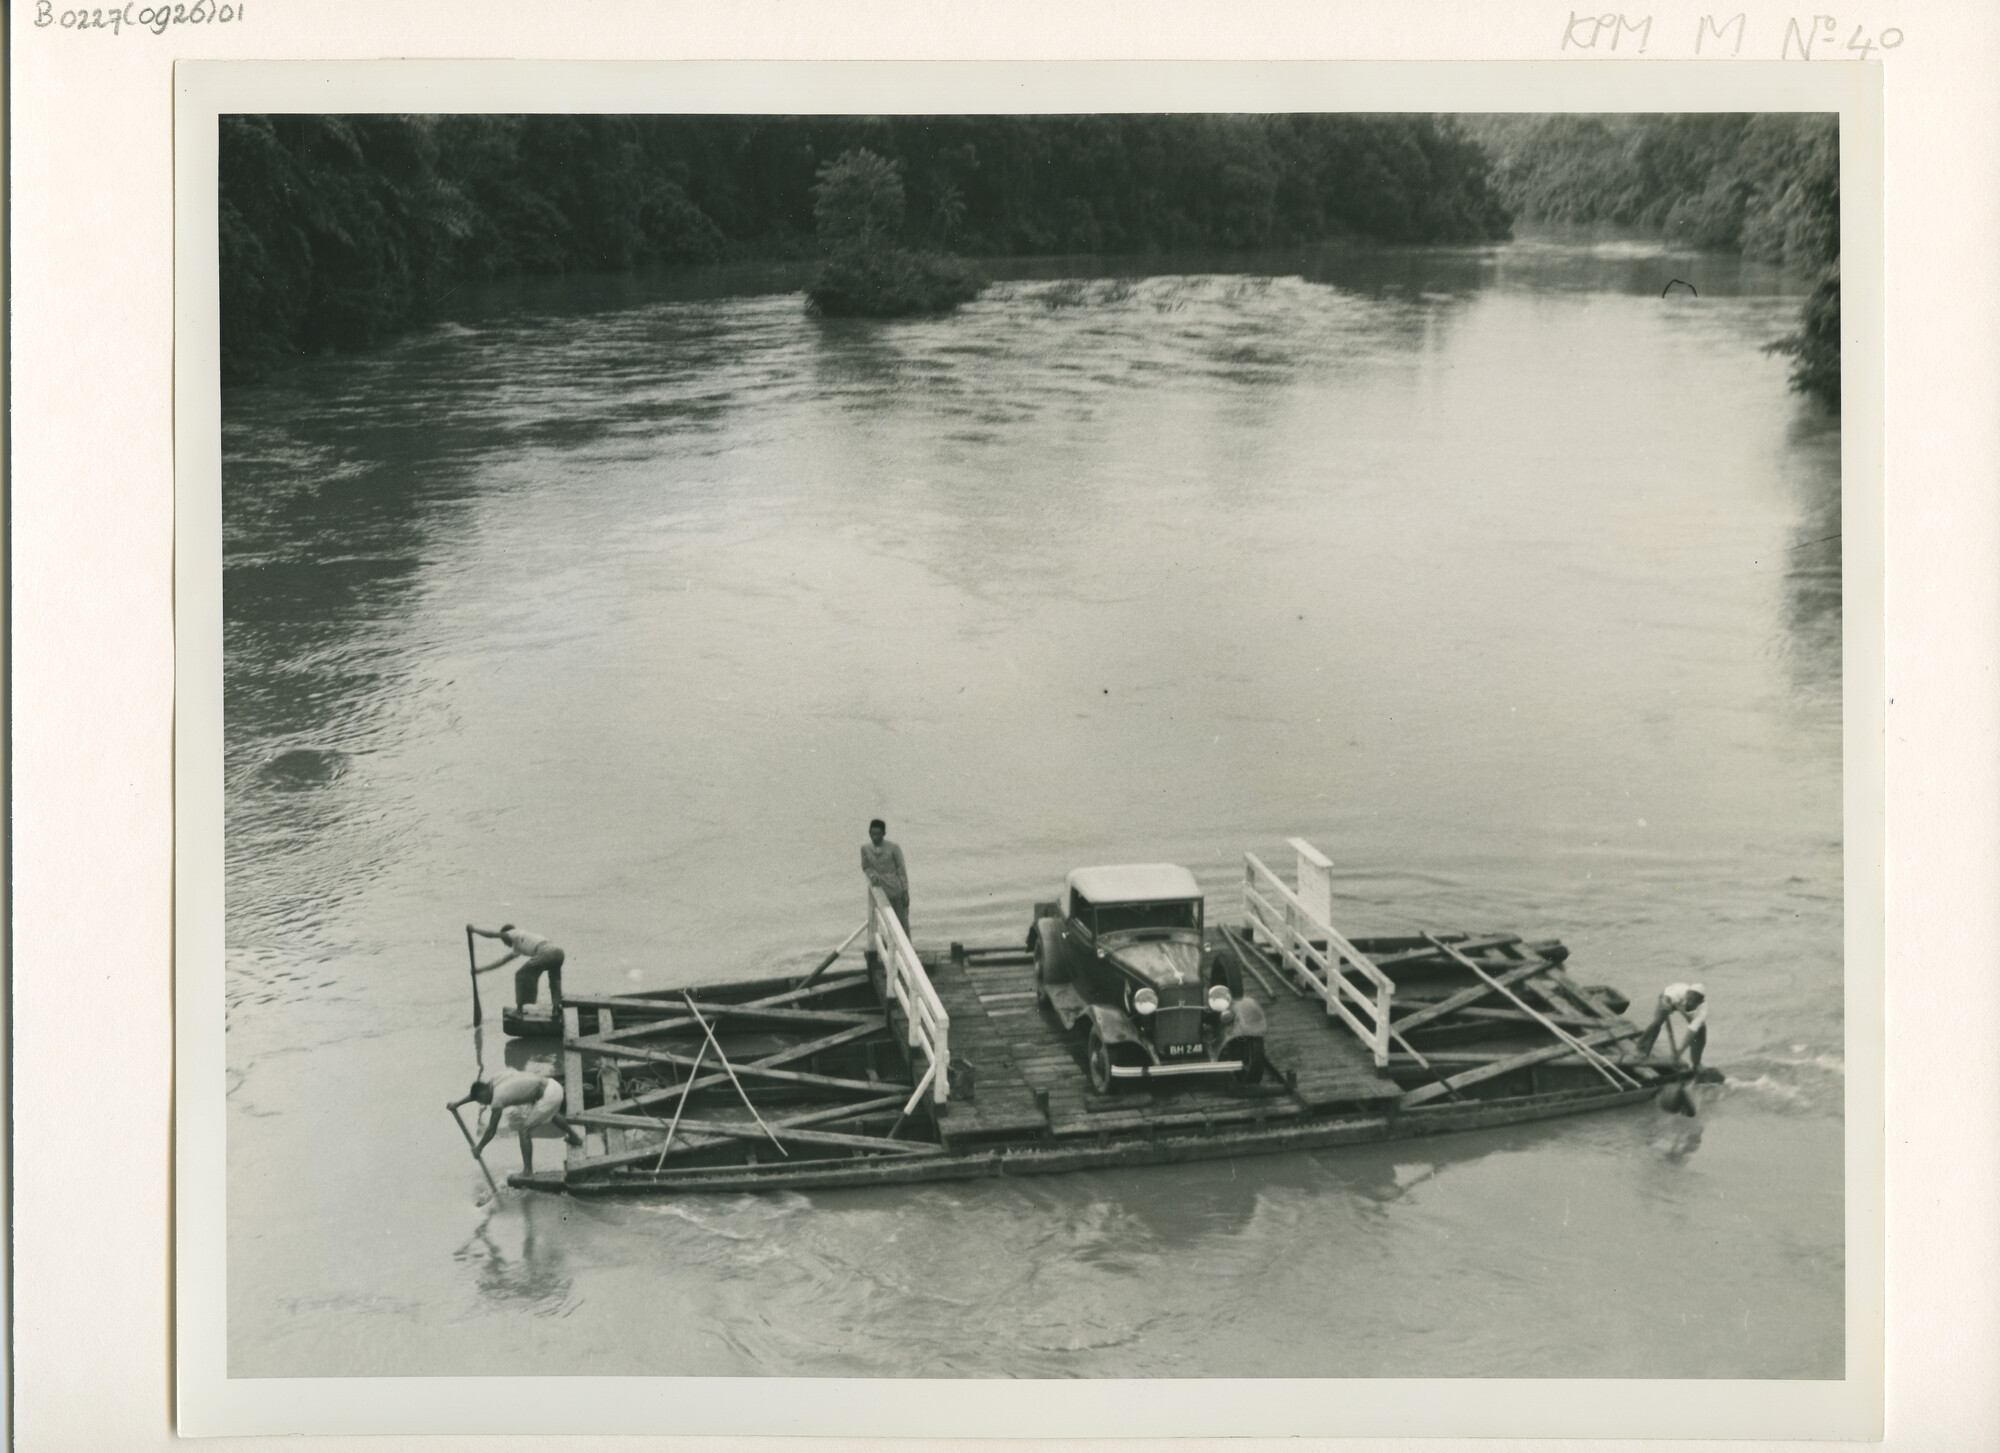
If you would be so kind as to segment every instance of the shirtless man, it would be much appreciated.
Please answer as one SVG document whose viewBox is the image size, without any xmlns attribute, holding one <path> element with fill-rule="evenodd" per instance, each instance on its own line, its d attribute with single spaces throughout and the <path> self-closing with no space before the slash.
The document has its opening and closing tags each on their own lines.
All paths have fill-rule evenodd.
<svg viewBox="0 0 2000 1453">
<path fill-rule="evenodd" d="M 509 1070 L 492 1081 L 474 1080 L 467 1095 L 448 1104 L 454 1115 L 464 1103 L 476 1101 L 483 1107 L 488 1121 L 475 1147 L 475 1157 L 481 1153 L 504 1124 L 518 1133 L 524 1172 L 533 1173 L 532 1131 L 548 1123 L 556 1126 L 570 1145 L 582 1145 L 582 1136 L 561 1115 L 565 1095 L 560 1082 L 541 1075 Z"/>
<path fill-rule="evenodd" d="M 1661 1029 L 1666 1027 L 1679 1059 L 1681 1052 L 1688 1052 L 1692 1069 L 1699 1071 L 1706 1043 L 1706 994 L 1703 984 L 1675 983 L 1667 986 L 1659 996 L 1652 1021 L 1637 1042 L 1636 1051 L 1640 1057 L 1650 1056 Z M 1688 1033 L 1684 1043 L 1675 1036 L 1669 1020 L 1677 1013 L 1684 1020 Z"/>
<path fill-rule="evenodd" d="M 907 937 L 909 929 L 909 890 L 906 866 L 900 846 L 886 839 L 886 825 L 882 819 L 874 819 L 869 825 L 869 842 L 861 847 L 861 864 L 870 886 L 881 888 Z"/>
<path fill-rule="evenodd" d="M 526 960 L 515 973 L 516 1005 L 523 1011 L 537 1002 L 540 977 L 546 972 L 551 995 L 551 1018 L 559 1024 L 563 1014 L 561 972 L 565 959 L 564 951 L 545 939 L 509 924 L 503 924 L 498 930 L 488 931 L 467 923 L 468 933 L 505 942 L 510 951 L 487 965 L 474 967 L 475 974 L 482 974 L 501 967 L 518 957 Z"/>
</svg>

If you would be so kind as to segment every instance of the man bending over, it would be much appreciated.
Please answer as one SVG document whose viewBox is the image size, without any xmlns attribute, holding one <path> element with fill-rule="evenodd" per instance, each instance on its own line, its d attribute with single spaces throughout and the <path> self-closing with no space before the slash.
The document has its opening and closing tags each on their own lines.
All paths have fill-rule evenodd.
<svg viewBox="0 0 2000 1453">
<path fill-rule="evenodd" d="M 532 1131 L 550 1123 L 556 1126 L 570 1145 L 580 1146 L 584 1139 L 561 1114 L 565 1094 L 561 1083 L 545 1076 L 509 1070 L 492 1081 L 474 1080 L 467 1095 L 448 1104 L 454 1113 L 465 1103 L 478 1101 L 488 1121 L 475 1147 L 475 1156 L 481 1153 L 504 1124 L 517 1132 L 524 1171 L 533 1173 Z"/>
</svg>

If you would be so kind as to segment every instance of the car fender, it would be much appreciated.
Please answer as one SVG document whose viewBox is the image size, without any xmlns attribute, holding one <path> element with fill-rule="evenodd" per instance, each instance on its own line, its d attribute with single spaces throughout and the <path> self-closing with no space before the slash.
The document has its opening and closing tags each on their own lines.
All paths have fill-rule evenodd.
<svg viewBox="0 0 2000 1453">
<path fill-rule="evenodd" d="M 1135 1024 L 1122 1009 L 1109 1005 L 1093 1003 L 1087 1006 L 1085 1013 L 1106 1043 L 1144 1043 Z"/>
<path fill-rule="evenodd" d="M 1053 982 L 1069 982 L 1074 977 L 1065 961 L 1060 919 L 1046 917 L 1037 920 L 1031 928 L 1028 938 L 1029 950 L 1036 955 L 1038 964 L 1045 964 L 1050 971 L 1047 977 Z"/>
<path fill-rule="evenodd" d="M 1239 1038 L 1265 1036 L 1268 1026 L 1265 1011 L 1257 1001 L 1246 997 L 1236 1001 L 1232 1007 L 1232 1017 L 1225 1027 L 1223 1039 L 1224 1044 Z"/>
</svg>

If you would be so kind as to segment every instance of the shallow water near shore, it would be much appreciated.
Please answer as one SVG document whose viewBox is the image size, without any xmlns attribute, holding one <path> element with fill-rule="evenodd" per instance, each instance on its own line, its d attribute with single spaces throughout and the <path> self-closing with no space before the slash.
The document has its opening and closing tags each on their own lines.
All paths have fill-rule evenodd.
<svg viewBox="0 0 2000 1453">
<path fill-rule="evenodd" d="M 1273 259 L 1022 267 L 951 318 L 884 323 L 816 321 L 775 274 L 565 280 L 468 294 L 451 319 L 368 356 L 319 360 L 224 396 L 230 1374 L 234 1377 L 534 1373 L 935 1377 L 1504 1376 L 1840 1377 L 1844 1362 L 1840 500 L 1838 427 L 1792 396 L 1766 343 L 1795 327 L 1801 283 L 1767 268 L 1639 243 L 1542 236 L 1499 247 L 1332 252 Z M 516 921 L 565 947 L 569 989 L 613 991 L 805 970 L 861 921 L 860 841 L 878 814 L 909 856 L 918 942 L 1015 943 L 1070 866 L 1171 859 L 1198 874 L 1216 919 L 1236 919 L 1244 849 L 1284 870 L 1292 834 L 1328 853 L 1349 934 L 1496 928 L 1563 939 L 1576 976 L 1647 1001 L 1670 980 L 1701 979 L 1713 996 L 1709 1060 L 1727 1072 L 1696 1121 L 1645 1109 L 1423 1141 L 1137 1170 L 921 1188 L 589 1202 L 508 1193 L 497 1207 L 440 1106 L 508 1054 L 496 1025 L 506 974 L 485 979 L 487 1030 L 472 1034 L 463 923 Z"/>
</svg>

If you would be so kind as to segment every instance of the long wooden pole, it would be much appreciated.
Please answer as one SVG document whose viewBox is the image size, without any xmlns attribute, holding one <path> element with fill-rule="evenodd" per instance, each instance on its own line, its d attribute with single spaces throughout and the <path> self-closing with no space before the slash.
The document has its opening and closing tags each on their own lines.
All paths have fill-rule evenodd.
<svg viewBox="0 0 2000 1453">
<path fill-rule="evenodd" d="M 1570 1045 L 1615 1088 L 1641 1088 L 1638 1081 L 1534 1008 L 1487 972 L 1468 956 L 1426 932 L 1426 939 L 1442 950 L 1512 1002 L 1559 1039 Z"/>
<path fill-rule="evenodd" d="M 690 994 L 683 990 L 683 998 L 691 1014 L 704 1030 L 708 1044 L 713 1046 L 724 1069 L 735 1087 L 746 1108 L 781 1154 L 789 1158 L 789 1152 L 759 1114 L 737 1077 L 733 1068 L 708 1023 L 696 1006 Z"/>
<path fill-rule="evenodd" d="M 931 1088 L 938 1070 L 936 1059 L 932 1059 L 925 1074 L 917 1084 L 912 1095 L 888 1133 L 887 1138 L 893 1139 L 921 1099 L 927 1089 Z"/>
<path fill-rule="evenodd" d="M 1460 1099 L 1456 1091 L 1444 1079 L 1428 1058 L 1421 1053 L 1410 1041 L 1391 1027 L 1389 1031 L 1390 1038 L 1403 1046 L 1421 1068 L 1431 1073 L 1437 1083 L 1443 1084 L 1446 1091 L 1452 1099 Z"/>
<path fill-rule="evenodd" d="M 669 1127 L 654 1169 L 656 1174 L 663 1164 L 673 1141 L 690 1093 L 693 1088 L 708 1047 L 705 1043 L 700 1046 L 688 1079 L 683 1085 L 681 1095 L 673 1120 Z"/>
<path fill-rule="evenodd" d="M 482 1024 L 482 1009 L 477 980 L 476 954 L 472 929 L 468 923 L 466 930 L 466 941 L 471 981 L 473 1005 L 473 1024 L 476 1029 Z"/>
<path fill-rule="evenodd" d="M 464 1125 L 456 1106 L 446 1106 L 452 1119 L 459 1129 L 474 1157 L 488 1181 L 496 1200 L 499 1198 L 499 1191 L 469 1131 Z"/>
<path fill-rule="evenodd" d="M 811 986 L 846 950 L 867 928 L 869 924 L 865 921 L 834 950 L 825 957 L 822 961 L 804 980 L 799 987 L 803 988 Z"/>
</svg>

